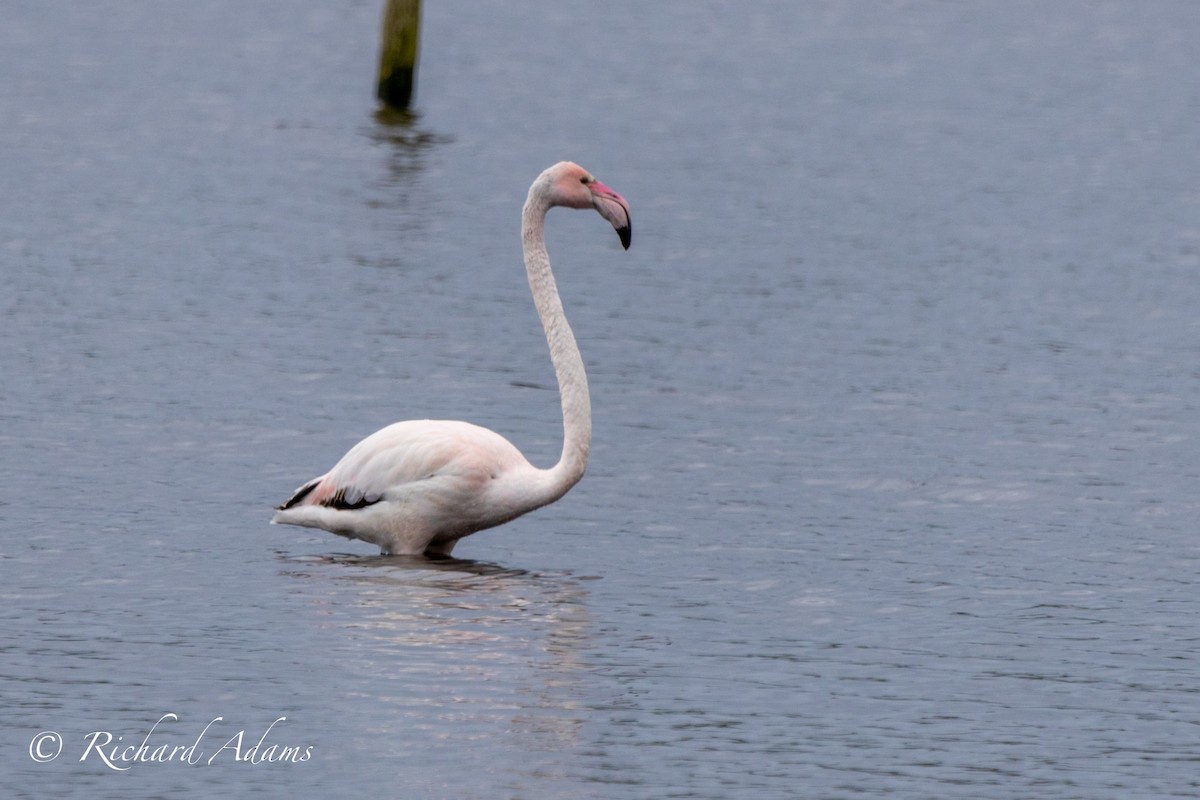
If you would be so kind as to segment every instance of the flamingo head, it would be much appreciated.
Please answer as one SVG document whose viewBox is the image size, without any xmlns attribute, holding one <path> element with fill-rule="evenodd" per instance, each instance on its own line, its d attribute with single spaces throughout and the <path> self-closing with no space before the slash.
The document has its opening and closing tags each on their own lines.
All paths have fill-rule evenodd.
<svg viewBox="0 0 1200 800">
<path fill-rule="evenodd" d="M 594 178 L 589 172 L 577 164 L 565 161 L 546 169 L 533 186 L 546 192 L 550 206 L 562 206 L 580 209 L 593 208 L 614 227 L 624 248 L 628 250 L 631 240 L 631 227 L 628 203 L 622 196 Z"/>
</svg>

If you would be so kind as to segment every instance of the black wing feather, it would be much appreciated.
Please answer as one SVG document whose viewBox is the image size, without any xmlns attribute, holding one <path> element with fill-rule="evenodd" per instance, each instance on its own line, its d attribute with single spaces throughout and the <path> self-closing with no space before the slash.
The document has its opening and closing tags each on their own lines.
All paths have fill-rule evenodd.
<svg viewBox="0 0 1200 800">
<path fill-rule="evenodd" d="M 276 507 L 276 510 L 286 510 L 300 503 L 319 483 L 319 479 L 316 479 L 298 489 L 291 498 L 281 505 Z"/>
<path fill-rule="evenodd" d="M 383 499 L 383 495 L 369 494 L 364 494 L 354 486 L 341 488 L 321 504 L 338 510 L 357 510 L 378 503 Z"/>
</svg>

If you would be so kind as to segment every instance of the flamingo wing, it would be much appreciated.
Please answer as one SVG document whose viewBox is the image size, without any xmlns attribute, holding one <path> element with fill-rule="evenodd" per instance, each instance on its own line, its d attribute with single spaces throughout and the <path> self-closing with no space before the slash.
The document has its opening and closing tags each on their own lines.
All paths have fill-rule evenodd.
<svg viewBox="0 0 1200 800">
<path fill-rule="evenodd" d="M 503 437 L 487 429 L 460 421 L 418 420 L 396 423 L 380 430 L 355 445 L 328 473 L 304 484 L 276 510 L 284 512 L 303 506 L 318 506 L 342 512 L 358 511 L 388 500 L 402 500 L 418 482 L 437 481 L 443 484 L 477 486 L 525 460 L 515 447 Z"/>
<path fill-rule="evenodd" d="M 320 505 L 338 510 L 355 510 L 367 507 L 381 501 L 384 496 L 374 493 L 365 493 L 354 486 L 346 486 L 335 490 L 332 495 L 319 502 Z M 281 511 L 289 509 L 303 502 L 321 484 L 324 478 L 319 478 L 311 481 L 298 489 L 291 498 L 276 508 Z"/>
</svg>

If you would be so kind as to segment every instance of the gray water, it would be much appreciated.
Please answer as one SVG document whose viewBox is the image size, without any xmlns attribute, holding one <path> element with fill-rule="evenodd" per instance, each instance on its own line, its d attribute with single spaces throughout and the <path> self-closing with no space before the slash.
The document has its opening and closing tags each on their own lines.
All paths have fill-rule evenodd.
<svg viewBox="0 0 1200 800">
<path fill-rule="evenodd" d="M 1193 3 L 543 2 L 520 6 L 428 1 L 414 116 L 379 117 L 372 94 L 378 2 L 11 2 L 0 14 L 0 375 L 0 788 L 5 797 L 772 798 L 1126 798 L 1200 795 L 1200 525 L 1200 125 L 1200 12 Z M 379 558 L 371 547 L 312 530 L 267 526 L 271 507 L 368 433 L 399 418 L 460 417 L 500 430 L 539 464 L 551 464 L 560 448 L 558 397 L 520 262 L 518 211 L 531 178 L 562 157 L 579 161 L 632 202 L 635 239 L 628 254 L 596 215 L 554 212 L 548 233 L 561 289 L 589 369 L 596 423 L 588 476 L 558 504 L 462 542 L 450 564 Z"/>
</svg>

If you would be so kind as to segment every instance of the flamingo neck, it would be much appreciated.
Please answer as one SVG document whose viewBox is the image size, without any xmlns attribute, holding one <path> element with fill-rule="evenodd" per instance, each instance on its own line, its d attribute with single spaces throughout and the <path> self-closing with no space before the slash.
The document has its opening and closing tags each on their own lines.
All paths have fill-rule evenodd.
<svg viewBox="0 0 1200 800">
<path fill-rule="evenodd" d="M 551 267 L 544 236 L 544 220 L 550 205 L 534 186 L 524 207 L 522 222 L 522 238 L 524 257 L 531 293 L 546 336 L 559 389 L 563 417 L 564 439 L 561 457 L 555 466 L 542 472 L 538 494 L 539 506 L 557 500 L 581 479 L 586 469 L 591 438 L 591 410 L 586 372 L 575 338 L 566 318 Z"/>
</svg>

